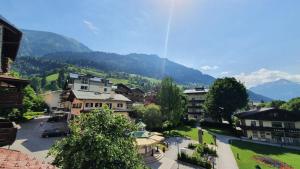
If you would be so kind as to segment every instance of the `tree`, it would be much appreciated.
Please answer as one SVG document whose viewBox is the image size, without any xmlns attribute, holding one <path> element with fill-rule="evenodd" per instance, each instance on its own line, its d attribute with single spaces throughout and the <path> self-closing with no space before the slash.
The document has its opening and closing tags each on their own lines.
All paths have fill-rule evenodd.
<svg viewBox="0 0 300 169">
<path fill-rule="evenodd" d="M 159 95 L 159 102 L 161 109 L 163 115 L 166 121 L 167 120 L 171 122 L 171 123 L 175 125 L 179 124 L 181 117 L 182 119 L 184 108 L 186 106 L 183 105 L 182 96 L 181 90 L 180 90 L 170 77 L 167 77 L 162 80 Z"/>
<path fill-rule="evenodd" d="M 273 100 L 273 101 L 265 103 L 263 103 L 259 104 L 259 107 L 267 107 L 280 108 L 285 102 L 286 101 L 277 100 Z"/>
<path fill-rule="evenodd" d="M 41 78 L 38 77 L 34 77 L 32 78 L 30 83 L 35 92 L 38 93 L 41 91 Z"/>
<path fill-rule="evenodd" d="M 44 89 L 45 89 L 47 83 L 46 76 L 47 75 L 43 75 L 42 77 L 41 84 L 41 88 Z"/>
<path fill-rule="evenodd" d="M 285 109 L 291 111 L 296 111 L 300 112 L 300 97 L 296 97 L 298 98 L 294 98 L 290 100 L 281 106 L 280 108 Z"/>
<path fill-rule="evenodd" d="M 40 95 L 36 94 L 36 93 L 30 85 L 28 85 L 28 86 L 24 88 L 23 93 L 24 93 L 23 102 L 23 108 L 24 112 L 31 111 L 43 111 L 47 106 L 43 99 Z"/>
<path fill-rule="evenodd" d="M 130 117 L 138 119 L 143 119 L 143 117 L 145 113 L 146 109 L 144 105 L 142 104 L 140 105 L 134 105 L 132 108 L 133 111 L 132 112 L 130 115 Z"/>
<path fill-rule="evenodd" d="M 57 83 L 59 88 L 63 88 L 66 78 L 65 79 L 65 75 L 64 71 L 65 73 L 64 69 L 61 69 L 58 74 L 58 81 L 57 79 L 58 83 Z"/>
<path fill-rule="evenodd" d="M 82 114 L 70 122 L 71 135 L 55 143 L 55 145 L 50 149 L 49 154 L 55 157 L 53 163 L 62 169 L 96 169 L 100 168 L 113 169 L 117 168 L 128 169 L 132 169 L 145 168 L 134 144 L 134 138 L 130 137 L 130 132 L 135 131 L 135 126 L 128 120 L 124 116 L 115 114 L 106 107 L 102 109 L 95 110 L 89 113 Z"/>
<path fill-rule="evenodd" d="M 237 110 L 242 108 L 246 106 L 248 102 L 248 95 L 246 89 L 243 84 L 239 82 L 234 78 L 225 78 L 221 79 L 217 79 L 210 88 L 209 92 L 208 93 L 204 104 L 207 112 L 214 118 L 219 121 L 221 122 L 222 118 L 226 120 L 231 124 L 232 124 L 232 114 Z"/>
<path fill-rule="evenodd" d="M 163 120 L 162 114 L 160 110 L 160 107 L 154 104 L 149 104 L 151 105 L 147 105 L 143 116 L 143 121 L 147 126 L 147 128 L 151 130 L 156 129 L 160 129 L 162 128 Z"/>
</svg>

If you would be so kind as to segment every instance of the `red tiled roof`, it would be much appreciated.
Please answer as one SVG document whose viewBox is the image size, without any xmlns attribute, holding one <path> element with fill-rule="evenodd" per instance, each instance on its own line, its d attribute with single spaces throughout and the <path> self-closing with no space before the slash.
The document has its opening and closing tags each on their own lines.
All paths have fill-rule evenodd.
<svg viewBox="0 0 300 169">
<path fill-rule="evenodd" d="M 50 164 L 43 161 L 40 161 L 35 158 L 33 158 L 29 156 L 28 155 L 18 151 L 1 148 L 0 149 L 0 169 L 58 169 L 54 166 L 53 166 Z"/>
</svg>

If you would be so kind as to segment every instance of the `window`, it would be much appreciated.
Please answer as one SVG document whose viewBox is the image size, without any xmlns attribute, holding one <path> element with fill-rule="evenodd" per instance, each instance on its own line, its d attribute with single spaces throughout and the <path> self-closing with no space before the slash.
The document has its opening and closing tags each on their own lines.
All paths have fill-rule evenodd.
<svg viewBox="0 0 300 169">
<path fill-rule="evenodd" d="M 264 131 L 260 131 L 260 136 L 263 140 L 265 137 L 265 132 Z"/>
<path fill-rule="evenodd" d="M 285 122 L 284 125 L 285 128 L 290 129 L 295 129 L 295 123 L 291 122 Z"/>
<path fill-rule="evenodd" d="M 93 103 L 90 103 L 90 107 L 93 107 Z"/>
<path fill-rule="evenodd" d="M 99 107 L 99 103 L 95 103 L 95 107 Z"/>
<path fill-rule="evenodd" d="M 272 122 L 272 127 L 277 128 L 282 128 L 282 123 L 280 122 Z"/>
<path fill-rule="evenodd" d="M 85 107 L 89 107 L 89 103 L 87 103 L 86 102 Z"/>
<path fill-rule="evenodd" d="M 123 104 L 122 103 L 118 103 L 117 106 L 118 107 L 123 107 Z"/>
<path fill-rule="evenodd" d="M 254 138 L 258 138 L 258 132 L 257 131 L 253 131 L 253 136 Z"/>
<path fill-rule="evenodd" d="M 104 88 L 104 92 L 107 92 L 107 88 Z"/>
<path fill-rule="evenodd" d="M 102 103 L 99 103 L 99 107 L 102 107 Z"/>
<path fill-rule="evenodd" d="M 87 90 L 87 86 L 81 86 L 81 90 Z"/>
<path fill-rule="evenodd" d="M 86 78 L 82 78 L 81 81 L 82 84 L 88 84 L 88 79 Z"/>
<path fill-rule="evenodd" d="M 75 103 L 77 104 L 73 104 L 72 107 L 73 108 L 81 108 L 82 107 L 82 103 Z"/>
<path fill-rule="evenodd" d="M 263 127 L 263 121 L 260 120 L 259 122 L 259 126 L 262 127 Z"/>
<path fill-rule="evenodd" d="M 107 103 L 107 105 L 111 110 L 112 106 L 112 103 Z"/>
<path fill-rule="evenodd" d="M 256 121 L 251 121 L 251 126 L 256 126 Z"/>
</svg>

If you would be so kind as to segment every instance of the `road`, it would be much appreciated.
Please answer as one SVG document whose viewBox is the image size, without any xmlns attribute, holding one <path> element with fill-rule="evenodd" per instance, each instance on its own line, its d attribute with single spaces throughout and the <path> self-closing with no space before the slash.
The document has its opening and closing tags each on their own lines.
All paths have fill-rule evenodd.
<svg viewBox="0 0 300 169">
<path fill-rule="evenodd" d="M 20 151 L 38 159 L 42 161 L 51 162 L 53 159 L 50 157 L 47 158 L 47 154 L 49 149 L 54 143 L 56 141 L 60 139 L 60 137 L 45 138 L 41 138 L 40 135 L 43 128 L 43 127 L 40 126 L 40 122 L 45 121 L 46 121 L 48 117 L 47 116 L 43 116 L 43 117 L 31 120 L 31 121 L 24 123 L 22 123 L 20 128 L 17 133 L 17 137 L 16 140 L 12 146 L 10 147 L 11 149 Z M 56 125 L 55 123 L 51 125 Z"/>
</svg>

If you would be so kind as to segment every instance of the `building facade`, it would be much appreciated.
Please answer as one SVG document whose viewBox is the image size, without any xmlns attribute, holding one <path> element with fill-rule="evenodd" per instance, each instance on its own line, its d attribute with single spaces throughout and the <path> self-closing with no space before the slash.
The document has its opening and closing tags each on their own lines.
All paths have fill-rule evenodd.
<svg viewBox="0 0 300 169">
<path fill-rule="evenodd" d="M 88 75 L 83 75 L 72 73 L 70 73 L 68 77 L 66 87 L 67 89 L 76 90 L 91 91 L 103 93 L 111 93 L 112 89 L 112 84 L 109 80 L 101 78 Z"/>
<path fill-rule="evenodd" d="M 144 103 L 145 93 L 141 89 L 137 88 L 130 88 L 127 86 L 123 84 L 116 84 L 118 85 L 114 86 L 115 87 L 114 91 L 118 94 L 121 94 L 128 98 L 134 103 Z"/>
<path fill-rule="evenodd" d="M 204 113 L 205 113 L 203 106 L 206 96 L 207 92 L 208 94 L 208 89 L 206 89 L 203 87 L 199 88 L 191 89 L 184 90 L 184 94 L 188 95 L 187 96 L 188 102 L 187 109 L 188 107 L 188 118 L 190 119 L 194 119 L 198 120 L 204 117 Z"/>
<path fill-rule="evenodd" d="M 244 135 L 250 139 L 274 143 L 295 144 L 300 144 L 300 114 L 296 112 L 293 112 L 285 110 L 272 108 L 261 108 L 263 109 L 258 109 L 246 112 L 239 113 L 235 115 L 238 119 L 237 126 L 242 130 Z"/>
<path fill-rule="evenodd" d="M 107 105 L 110 109 L 114 110 L 114 112 L 126 115 L 128 115 L 129 110 L 128 105 L 131 101 L 129 99 L 122 95 L 114 93 L 102 93 L 90 91 L 72 90 L 70 95 L 68 99 L 71 103 L 70 113 L 69 118 L 76 115 L 80 115 L 80 113 L 87 112 L 88 112 L 95 109 L 99 109 Z"/>
<path fill-rule="evenodd" d="M 20 43 L 22 36 L 22 32 L 15 27 L 4 18 L 0 15 L 0 108 L 18 108 L 22 107 L 23 98 L 23 94 L 22 90 L 29 82 L 29 81 L 11 76 L 9 70 L 11 62 L 16 60 L 17 55 Z"/>
</svg>

